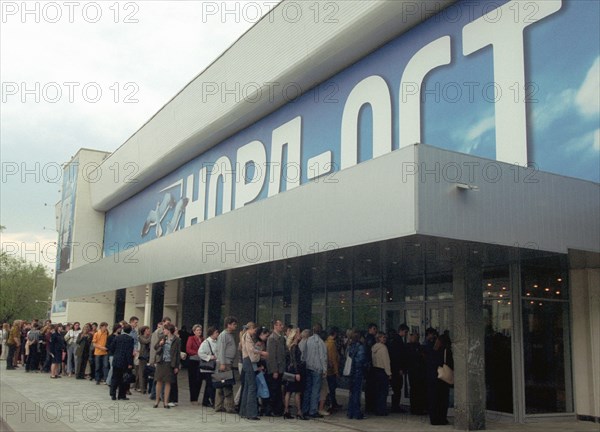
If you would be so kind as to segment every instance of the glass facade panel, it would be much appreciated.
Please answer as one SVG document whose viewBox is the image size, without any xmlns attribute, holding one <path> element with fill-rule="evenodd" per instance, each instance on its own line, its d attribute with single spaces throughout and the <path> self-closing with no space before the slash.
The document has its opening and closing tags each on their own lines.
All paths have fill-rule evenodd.
<svg viewBox="0 0 600 432">
<path fill-rule="evenodd" d="M 328 308 L 328 317 L 327 326 L 336 326 L 341 329 L 344 330 L 351 328 L 352 326 L 351 307 L 347 306 L 348 307 L 332 307 Z M 312 321 L 321 323 L 324 321 Z"/>
<path fill-rule="evenodd" d="M 354 306 L 354 327 L 359 329 L 366 330 L 369 323 L 374 323 L 380 326 L 380 305 L 362 305 L 360 306 Z"/>
<path fill-rule="evenodd" d="M 486 409 L 502 412 L 513 413 L 512 360 L 512 300 L 509 279 L 509 270 L 506 266 L 495 269 L 484 270 L 482 285 L 483 297 L 483 311 L 485 327 L 485 353 L 486 375 Z"/>
<path fill-rule="evenodd" d="M 522 293 L 523 360 L 525 373 L 525 387 L 526 413 L 531 414 L 571 412 L 573 408 L 571 378 L 571 367 L 569 329 L 569 305 L 567 301 L 568 295 L 566 274 L 567 270 L 566 255 L 530 256 L 523 260 L 521 267 Z"/>
<path fill-rule="evenodd" d="M 452 283 L 453 279 L 451 271 L 449 272 L 427 274 L 426 279 L 427 300 L 453 300 L 453 287 Z"/>
<path fill-rule="evenodd" d="M 239 318 L 255 311 L 257 323 L 267 326 L 274 317 L 307 328 L 318 322 L 326 326 L 336 326 L 343 330 L 354 327 L 364 331 L 371 322 L 381 326 L 382 330 L 397 331 L 399 324 L 406 323 L 412 333 L 419 333 L 422 341 L 425 328 L 433 327 L 441 333 L 448 330 L 454 338 L 453 263 L 441 260 L 437 262 L 427 252 L 432 246 L 423 238 L 418 242 L 411 238 L 403 242 L 394 240 L 332 251 L 316 255 L 258 265 L 253 268 L 217 273 L 207 277 L 205 284 L 210 291 L 209 322 L 217 319 L 220 326 L 225 308 Z M 514 408 L 513 385 L 525 386 L 525 414 L 565 413 L 573 411 L 569 331 L 568 274 L 565 256 L 524 250 L 517 265 L 521 268 L 521 293 L 511 285 L 509 261 L 514 264 L 517 250 L 489 251 L 481 247 L 481 257 L 492 256 L 496 259 L 477 261 L 483 266 L 481 293 L 482 315 L 485 328 L 485 353 L 486 409 L 513 414 Z M 519 382 L 513 375 L 513 333 L 517 327 L 523 332 L 523 351 L 524 383 Z M 522 316 L 517 319 L 512 315 L 516 301 L 522 305 Z"/>
<path fill-rule="evenodd" d="M 524 260 L 522 268 L 523 279 L 522 282 L 522 297 L 552 300 L 563 300 L 568 299 L 568 294 L 566 256 L 553 256 Z"/>
<path fill-rule="evenodd" d="M 567 375 L 571 372 L 564 367 L 569 355 L 568 338 L 568 304 L 560 302 L 548 302 L 525 300 L 523 306 L 523 331 L 526 410 L 526 414 L 551 413 L 558 413 L 570 411 L 571 404 L 570 395 L 566 387 Z"/>
<path fill-rule="evenodd" d="M 256 272 L 258 297 L 256 318 L 257 322 L 262 324 L 270 322 L 273 310 L 273 282 L 272 263 L 267 263 L 258 266 Z"/>
</svg>

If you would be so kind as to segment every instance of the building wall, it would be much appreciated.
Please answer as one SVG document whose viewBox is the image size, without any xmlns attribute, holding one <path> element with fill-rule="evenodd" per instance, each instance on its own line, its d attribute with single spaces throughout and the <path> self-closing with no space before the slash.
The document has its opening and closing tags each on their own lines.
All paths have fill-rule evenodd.
<svg viewBox="0 0 600 432">
<path fill-rule="evenodd" d="M 82 326 L 88 322 L 95 322 L 99 323 L 105 320 L 111 327 L 114 320 L 115 308 L 114 304 L 110 303 L 74 302 L 69 301 L 67 304 L 67 310 L 63 313 L 52 313 L 51 318 L 52 322 L 60 322 L 64 323 L 69 322 L 80 322 Z"/>
<path fill-rule="evenodd" d="M 570 269 L 570 281 L 572 297 L 571 306 L 572 314 L 572 341 L 575 408 L 577 415 L 586 418 L 591 417 L 600 422 L 600 270 L 597 263 L 600 259 L 600 255 L 596 254 L 596 268 L 584 268 Z"/>
</svg>

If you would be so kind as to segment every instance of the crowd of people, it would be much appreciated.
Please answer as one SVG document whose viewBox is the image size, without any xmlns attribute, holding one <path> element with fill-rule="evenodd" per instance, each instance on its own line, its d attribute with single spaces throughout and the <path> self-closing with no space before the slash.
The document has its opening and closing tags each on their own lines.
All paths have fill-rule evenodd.
<svg viewBox="0 0 600 432">
<path fill-rule="evenodd" d="M 342 378 L 350 391 L 345 415 L 350 419 L 363 420 L 367 413 L 382 417 L 392 412 L 404 412 L 401 402 L 403 389 L 410 388 L 410 414 L 421 415 L 428 414 L 432 425 L 448 424 L 447 415 L 450 385 L 438 378 L 438 367 L 446 364 L 453 370 L 451 342 L 447 331 L 440 336 L 435 329 L 427 328 L 424 344 L 404 323 L 396 330 L 387 333 L 380 332 L 376 324 L 369 324 L 365 333 L 353 328 L 344 332 L 334 326 L 324 332 L 320 324 L 313 325 L 311 329 L 300 329 L 275 319 L 267 329 L 250 322 L 242 326 L 238 335 L 238 320 L 232 316 L 225 318 L 222 330 L 215 326 L 209 327 L 205 335 L 200 324 L 193 325 L 190 335 L 185 328 L 179 329 L 165 316 L 154 330 L 147 326 L 138 327 L 139 319 L 134 316 L 128 320 L 114 324 L 110 330 L 107 322 L 54 324 L 48 319 L 45 323 L 16 320 L 13 325 L 3 324 L 0 336 L 2 344 L 1 358 L 6 360 L 6 370 L 13 370 L 23 364 L 27 373 L 35 372 L 48 373 L 52 379 L 72 377 L 94 381 L 96 385 L 107 384 L 112 400 L 129 400 L 132 390 L 149 396 L 155 407 L 173 408 L 179 403 L 178 374 L 182 367 L 187 367 L 190 403 L 212 408 L 217 412 L 236 413 L 249 420 L 259 420 L 263 416 L 305 420 L 327 416 L 342 411 L 335 394 Z M 391 387 L 391 407 L 387 398 Z M 365 404 L 361 407 L 363 391 Z"/>
</svg>

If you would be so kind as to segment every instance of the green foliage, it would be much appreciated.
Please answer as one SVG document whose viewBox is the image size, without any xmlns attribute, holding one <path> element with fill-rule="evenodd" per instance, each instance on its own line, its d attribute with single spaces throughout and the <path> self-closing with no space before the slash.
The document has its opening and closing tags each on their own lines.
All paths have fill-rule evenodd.
<svg viewBox="0 0 600 432">
<path fill-rule="evenodd" d="M 12 256 L 1 250 L 0 255 L 0 322 L 11 322 L 16 319 L 23 319 L 30 320 L 34 318 L 45 319 L 49 306 L 47 299 L 52 295 L 53 281 L 48 275 L 45 268 L 40 264 L 33 264 L 19 257 Z M 36 303 L 35 300 L 41 300 L 45 302 Z"/>
</svg>

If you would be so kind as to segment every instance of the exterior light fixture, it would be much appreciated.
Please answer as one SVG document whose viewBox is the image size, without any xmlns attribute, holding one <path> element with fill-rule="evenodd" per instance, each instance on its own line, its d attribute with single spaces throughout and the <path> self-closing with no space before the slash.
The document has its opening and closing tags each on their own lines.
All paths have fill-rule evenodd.
<svg viewBox="0 0 600 432">
<path fill-rule="evenodd" d="M 462 191 L 470 191 L 468 190 L 475 191 L 479 191 L 479 187 L 478 186 L 464 183 L 457 183 L 456 185 L 457 189 L 461 190 Z"/>
</svg>

